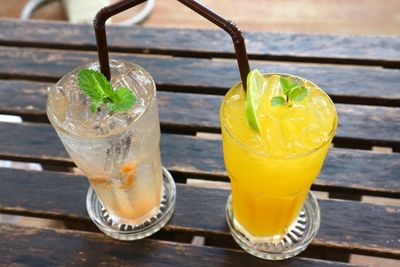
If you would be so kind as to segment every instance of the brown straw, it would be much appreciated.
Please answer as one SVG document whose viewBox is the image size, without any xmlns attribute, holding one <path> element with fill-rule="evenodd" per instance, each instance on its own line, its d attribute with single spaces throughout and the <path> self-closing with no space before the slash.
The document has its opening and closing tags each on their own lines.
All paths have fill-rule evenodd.
<svg viewBox="0 0 400 267">
<path fill-rule="evenodd" d="M 231 37 L 233 41 L 243 87 L 246 91 L 246 79 L 250 70 L 248 60 L 244 39 L 240 30 L 232 21 L 227 20 L 196 0 L 177 0 L 210 21 L 228 33 Z M 110 81 L 110 70 L 106 35 L 105 22 L 111 17 L 115 15 L 140 4 L 148 0 L 122 0 L 101 9 L 96 15 L 93 22 L 96 38 L 99 62 L 101 71 Z"/>
</svg>

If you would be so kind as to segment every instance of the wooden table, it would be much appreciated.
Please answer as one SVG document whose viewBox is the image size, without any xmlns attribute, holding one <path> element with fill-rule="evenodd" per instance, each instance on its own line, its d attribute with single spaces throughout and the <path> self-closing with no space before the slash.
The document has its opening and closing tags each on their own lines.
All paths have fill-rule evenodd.
<svg viewBox="0 0 400 267">
<path fill-rule="evenodd" d="M 229 190 L 199 188 L 187 184 L 188 179 L 227 181 L 221 150 L 221 141 L 205 137 L 200 133 L 219 133 L 219 107 L 223 94 L 240 78 L 228 35 L 220 31 L 108 27 L 109 44 L 113 58 L 133 61 L 147 69 L 154 77 L 157 85 L 162 134 L 161 146 L 163 163 L 173 175 L 177 183 L 177 200 L 175 213 L 169 223 L 162 231 L 147 239 L 128 243 L 111 239 L 97 231 L 86 213 L 85 200 L 88 183 L 85 177 L 67 171 L 74 165 L 47 120 L 45 112 L 46 88 L 75 67 L 96 60 L 95 43 L 91 26 L 44 22 L 24 22 L 0 19 L 0 113 L 22 116 L 23 123 L 0 123 L 0 159 L 40 163 L 46 171 L 23 170 L 0 168 L 0 213 L 62 220 L 68 229 L 38 228 L 0 223 L 0 265 L 64 266 L 73 264 L 80 265 L 198 266 L 350 266 L 346 262 L 350 253 L 400 259 L 400 207 L 360 202 L 361 196 L 374 196 L 399 199 L 400 192 L 400 38 L 295 34 L 245 33 L 252 68 L 258 68 L 265 72 L 283 72 L 297 74 L 315 82 L 327 91 L 335 101 L 339 116 L 339 128 L 320 176 L 313 185 L 313 190 L 328 192 L 332 199 L 319 199 L 322 218 L 318 235 L 306 251 L 294 259 L 276 263 L 260 260 L 243 252 L 235 243 L 229 234 L 225 219 L 225 206 Z M 392 153 L 370 151 L 373 146 L 387 147 Z M 196 236 L 206 237 L 204 247 L 195 244 Z"/>
</svg>

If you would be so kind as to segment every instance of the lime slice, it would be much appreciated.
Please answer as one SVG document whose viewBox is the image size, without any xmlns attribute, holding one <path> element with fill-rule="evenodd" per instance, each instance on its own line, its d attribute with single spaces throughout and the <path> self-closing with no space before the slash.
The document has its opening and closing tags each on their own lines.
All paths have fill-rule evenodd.
<svg viewBox="0 0 400 267">
<path fill-rule="evenodd" d="M 246 116 L 250 128 L 257 132 L 261 131 L 260 130 L 259 122 L 258 117 L 258 113 L 267 82 L 263 75 L 259 70 L 255 69 L 250 72 L 247 77 L 247 85 L 246 104 L 245 108 Z"/>
</svg>

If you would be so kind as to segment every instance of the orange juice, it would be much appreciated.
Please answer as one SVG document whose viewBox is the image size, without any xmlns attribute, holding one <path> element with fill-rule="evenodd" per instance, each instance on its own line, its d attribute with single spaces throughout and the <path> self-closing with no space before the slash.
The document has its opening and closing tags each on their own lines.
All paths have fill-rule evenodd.
<svg viewBox="0 0 400 267">
<path fill-rule="evenodd" d="M 236 226 L 255 240 L 275 240 L 283 237 L 297 217 L 302 208 L 312 182 L 319 174 L 325 157 L 337 126 L 337 115 L 333 104 L 327 94 L 314 84 L 296 76 L 272 74 L 265 74 L 266 82 L 258 112 L 259 132 L 250 127 L 245 113 L 246 99 L 246 93 L 243 89 L 241 83 L 231 88 L 224 98 L 221 108 L 221 122 L 224 158 L 227 171 L 231 181 L 233 213 Z M 281 106 L 271 106 L 271 99 L 275 96 L 285 96 L 280 81 L 282 77 L 295 81 L 308 89 L 308 96 L 298 103 L 291 103 Z"/>
</svg>

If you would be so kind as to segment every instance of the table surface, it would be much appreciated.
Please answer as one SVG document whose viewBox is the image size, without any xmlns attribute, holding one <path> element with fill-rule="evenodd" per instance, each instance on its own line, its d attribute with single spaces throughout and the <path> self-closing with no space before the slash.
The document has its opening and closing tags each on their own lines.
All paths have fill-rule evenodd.
<svg viewBox="0 0 400 267">
<path fill-rule="evenodd" d="M 68 172 L 74 165 L 48 122 L 45 112 L 46 88 L 75 67 L 96 60 L 95 43 L 91 26 L 39 21 L 27 22 L 0 19 L 0 113 L 21 116 L 23 123 L 0 122 L 0 159 L 43 164 L 43 171 L 0 168 L 0 213 L 58 220 L 66 224 L 66 229 L 48 227 L 44 228 L 0 223 L 0 265 L 24 264 L 36 266 L 71 265 L 129 265 L 152 266 L 354 266 L 346 263 L 351 253 L 396 259 L 400 259 L 400 207 L 362 202 L 363 195 L 400 199 L 400 38 L 355 36 L 260 33 L 256 32 L 245 33 L 252 68 L 258 68 L 264 72 L 282 72 L 296 74 L 313 81 L 326 90 L 335 102 L 339 116 L 338 130 L 319 177 L 314 183 L 311 189 L 329 193 L 330 199 L 319 199 L 321 211 L 321 226 L 316 238 L 307 250 L 293 259 L 276 263 L 261 260 L 243 252 L 231 238 L 225 220 L 225 204 L 230 190 L 202 188 L 187 184 L 188 179 L 211 181 L 228 181 L 222 158 L 219 122 L 219 107 L 223 94 L 240 79 L 231 42 L 225 33 L 218 31 L 173 29 L 108 27 L 110 57 L 135 62 L 148 70 L 156 80 L 162 133 L 161 146 L 163 165 L 172 173 L 177 184 L 177 200 L 175 213 L 166 227 L 150 238 L 133 242 L 124 242 L 111 239 L 100 233 L 91 222 L 86 212 L 85 199 L 88 183 L 84 176 Z M 393 153 L 371 151 L 375 146 L 384 147 Z M 198 236 L 206 238 L 203 246 L 197 245 Z"/>
</svg>

